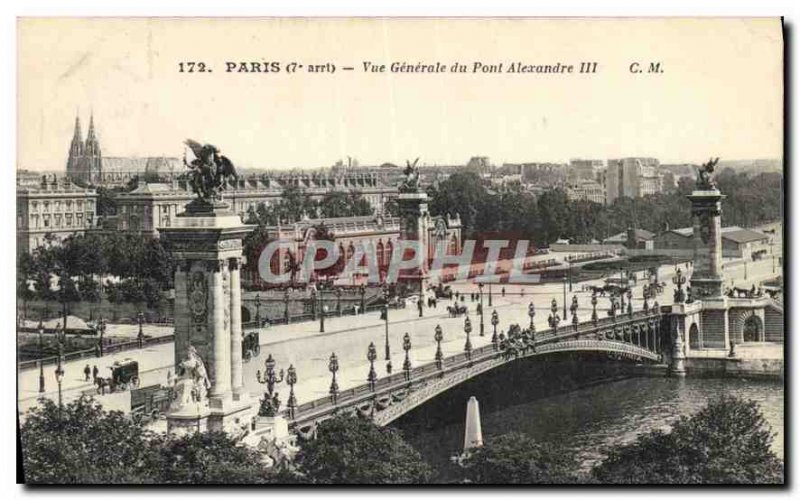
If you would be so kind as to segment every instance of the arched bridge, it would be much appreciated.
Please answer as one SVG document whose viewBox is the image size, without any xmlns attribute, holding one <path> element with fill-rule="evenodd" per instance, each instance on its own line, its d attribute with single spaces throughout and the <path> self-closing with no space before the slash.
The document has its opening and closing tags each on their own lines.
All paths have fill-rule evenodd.
<svg viewBox="0 0 800 500">
<path fill-rule="evenodd" d="M 434 362 L 419 366 L 377 380 L 373 386 L 368 383 L 315 400 L 287 410 L 286 416 L 296 433 L 306 436 L 312 435 L 317 423 L 339 413 L 347 412 L 370 417 L 379 425 L 387 424 L 432 398 L 471 378 L 517 359 L 563 352 L 603 352 L 619 358 L 626 358 L 642 362 L 657 363 L 662 360 L 662 315 L 658 308 L 535 332 L 535 339 L 527 343 L 527 348 L 516 350 L 501 347 L 498 342 L 441 359 L 441 363 Z"/>
</svg>

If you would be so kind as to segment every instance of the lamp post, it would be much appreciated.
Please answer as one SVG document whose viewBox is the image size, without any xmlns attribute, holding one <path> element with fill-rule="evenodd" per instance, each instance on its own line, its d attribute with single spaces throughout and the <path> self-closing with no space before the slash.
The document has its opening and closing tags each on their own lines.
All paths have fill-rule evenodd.
<svg viewBox="0 0 800 500">
<path fill-rule="evenodd" d="M 592 314 L 592 322 L 596 324 L 598 320 L 597 311 L 596 309 L 598 300 L 597 298 L 597 294 L 596 290 L 593 290 L 591 298 L 591 304 L 593 309 Z"/>
<path fill-rule="evenodd" d="M 443 339 L 443 334 L 441 326 L 437 325 L 435 328 L 435 333 L 434 338 L 437 343 L 437 349 L 435 354 L 435 358 L 436 364 L 438 369 L 441 370 L 443 366 L 443 354 L 441 348 L 441 342 Z"/>
<path fill-rule="evenodd" d="M 409 352 L 412 346 L 410 336 L 406 331 L 403 338 L 403 349 L 405 352 L 405 357 L 403 365 L 403 370 L 405 375 L 406 381 L 410 381 L 411 366 L 411 362 L 409 356 Z"/>
<path fill-rule="evenodd" d="M 389 321 L 388 317 L 389 309 L 389 290 L 388 286 L 384 286 L 383 292 L 385 301 L 384 309 L 385 331 L 385 360 L 389 361 L 390 359 L 389 329 Z"/>
<path fill-rule="evenodd" d="M 255 297 L 256 303 L 256 315 L 255 317 L 257 328 L 261 327 L 260 315 L 260 311 L 261 303 L 260 295 L 257 293 Z"/>
<path fill-rule="evenodd" d="M 628 301 L 627 310 L 629 316 L 633 315 L 632 298 L 632 291 L 629 287 L 626 293 Z"/>
<path fill-rule="evenodd" d="M 612 318 L 616 318 L 617 302 L 615 297 L 611 297 L 610 300 L 610 308 L 609 313 Z"/>
<path fill-rule="evenodd" d="M 499 317 L 497 311 L 494 309 L 491 318 L 491 323 L 493 327 L 493 333 L 491 341 L 496 351 L 498 347 L 497 326 L 499 322 Z"/>
<path fill-rule="evenodd" d="M 361 301 L 360 308 L 361 314 L 365 314 L 365 297 L 366 289 L 365 285 L 361 284 L 359 288 L 360 300 Z"/>
<path fill-rule="evenodd" d="M 620 311 L 622 315 L 625 311 L 625 293 L 621 291 L 620 294 L 619 299 L 620 297 Z"/>
<path fill-rule="evenodd" d="M 649 311 L 648 295 L 647 288 L 645 287 L 642 292 L 643 296 L 643 310 L 645 313 Z"/>
<path fill-rule="evenodd" d="M 566 275 L 563 279 L 563 318 L 565 318 L 566 320 L 567 314 L 566 298 L 567 286 L 567 278 Z"/>
<path fill-rule="evenodd" d="M 335 406 L 337 404 L 337 400 L 339 388 L 336 379 L 336 373 L 339 369 L 339 365 L 338 360 L 335 353 L 332 353 L 329 359 L 329 363 L 328 368 L 332 375 L 332 381 L 329 389 L 329 393 L 331 397 L 332 402 Z"/>
<path fill-rule="evenodd" d="M 40 367 L 39 382 L 39 393 L 45 393 L 45 379 L 43 369 L 43 335 L 44 329 L 43 322 L 40 320 L 38 327 L 39 341 L 39 363 Z"/>
<path fill-rule="evenodd" d="M 480 318 L 480 322 L 479 335 L 484 337 L 484 324 L 483 301 L 483 290 L 484 284 L 479 282 L 478 286 L 479 290 L 479 296 Z"/>
<path fill-rule="evenodd" d="M 370 390 L 374 392 L 377 379 L 377 375 L 374 368 L 374 362 L 377 358 L 377 354 L 375 346 L 373 342 L 370 342 L 367 354 L 367 358 L 370 363 L 370 367 L 367 379 L 370 389 Z"/>
<path fill-rule="evenodd" d="M 570 294 L 573 290 L 572 275 L 571 267 L 572 269 L 572 259 L 568 260 L 568 274 L 569 290 Z"/>
<path fill-rule="evenodd" d="M 572 318 L 572 324 L 577 332 L 579 322 L 577 314 L 578 307 L 578 300 L 576 295 L 573 295 L 572 304 L 571 302 L 570 310 Z"/>
<path fill-rule="evenodd" d="M 285 290 L 284 291 L 284 311 L 285 323 L 288 325 L 290 322 L 289 307 L 289 301 L 290 299 L 289 294 L 289 290 L 287 289 Z"/>
<path fill-rule="evenodd" d="M 552 299 L 551 304 L 551 313 L 548 319 L 548 322 L 553 331 L 554 336 L 557 332 L 557 329 L 561 319 L 558 314 L 558 307 L 556 299 Z"/>
<path fill-rule="evenodd" d="M 65 374 L 62 363 L 63 349 L 63 345 L 61 337 L 59 335 L 58 342 L 58 351 L 57 366 L 55 371 L 55 375 L 58 387 L 58 397 L 59 419 L 61 419 L 63 405 L 62 392 L 62 384 Z"/>
<path fill-rule="evenodd" d="M 491 282 L 487 285 L 489 286 L 488 293 L 488 305 L 489 307 L 493 307 L 492 290 L 492 286 Z M 773 271 L 774 273 L 774 268 Z"/>
<path fill-rule="evenodd" d="M 294 386 L 297 382 L 297 377 L 296 370 L 291 364 L 287 371 L 286 378 L 286 382 L 290 388 L 289 396 L 287 402 L 287 407 L 289 410 L 289 415 L 292 420 L 295 418 L 295 409 L 297 405 L 297 401 L 294 392 Z"/>
<path fill-rule="evenodd" d="M 471 358 L 472 345 L 470 339 L 470 333 L 472 330 L 471 322 L 468 316 L 467 318 L 466 316 L 464 324 L 464 331 L 466 335 L 466 340 L 464 350 L 468 359 L 472 359 Z"/>
<path fill-rule="evenodd" d="M 99 342 L 98 347 L 99 345 L 98 353 L 100 357 L 104 356 L 104 335 L 106 328 L 106 323 L 105 319 L 101 317 L 98 322 Z"/>
<path fill-rule="evenodd" d="M 320 323 L 320 332 L 323 333 L 325 332 L 325 327 L 324 322 L 326 310 L 325 309 L 323 291 L 324 290 L 320 289 L 318 294 L 319 298 Z"/>
<path fill-rule="evenodd" d="M 279 408 L 273 406 L 275 385 L 283 381 L 284 379 L 284 371 L 281 369 L 280 373 L 277 377 L 275 372 L 276 362 L 270 353 L 265 361 L 265 371 L 263 376 L 258 370 L 256 376 L 258 382 L 267 386 L 261 409 L 258 413 L 262 416 L 273 416 L 278 413 Z M 266 408 L 272 408 L 273 415 L 266 414 Z"/>
<path fill-rule="evenodd" d="M 341 288 L 336 288 L 335 290 L 336 302 L 336 312 L 339 317 L 342 313 L 341 308 L 341 300 L 342 292 Z"/>
<path fill-rule="evenodd" d="M 677 268 L 675 277 L 673 277 L 672 281 L 678 288 L 674 291 L 673 300 L 674 303 L 681 303 L 685 300 L 684 293 L 681 287 L 686 283 L 686 278 L 682 274 L 680 268 Z"/>
<path fill-rule="evenodd" d="M 144 338 L 143 327 L 144 317 L 144 313 L 140 311 L 137 316 L 138 324 L 139 328 L 137 338 L 138 344 L 138 348 L 141 349 L 143 348 Z"/>
<path fill-rule="evenodd" d="M 529 318 L 530 318 L 529 329 L 533 330 L 534 328 L 534 318 L 536 313 L 535 312 L 535 307 L 533 302 L 530 302 L 528 308 L 528 314 Z"/>
</svg>

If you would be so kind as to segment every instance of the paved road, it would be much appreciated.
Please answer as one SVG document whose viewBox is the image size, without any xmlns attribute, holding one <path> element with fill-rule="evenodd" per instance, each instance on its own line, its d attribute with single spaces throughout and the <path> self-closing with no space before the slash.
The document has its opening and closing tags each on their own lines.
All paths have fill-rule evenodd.
<svg viewBox="0 0 800 500">
<path fill-rule="evenodd" d="M 366 353 L 369 342 L 374 342 L 379 355 L 376 367 L 379 377 L 386 375 L 386 364 L 384 360 L 385 326 L 377 311 L 363 315 L 327 318 L 325 322 L 326 333 L 319 333 L 319 322 L 308 322 L 270 327 L 261 331 L 261 354 L 244 365 L 245 387 L 253 394 L 261 394 L 265 389 L 256 382 L 256 370 L 264 370 L 264 360 L 271 353 L 279 369 L 294 365 L 299 376 L 295 392 L 300 404 L 326 395 L 332 378 L 327 366 L 329 357 L 334 351 L 339 359 L 338 383 L 341 390 L 364 383 L 369 369 Z M 436 345 L 433 337 L 435 327 L 440 324 L 444 332 L 442 347 L 445 356 L 461 352 L 465 345 L 464 318 L 449 318 L 445 308 L 451 301 L 441 299 L 437 309 L 425 309 L 423 318 L 419 318 L 416 307 L 390 311 L 389 341 L 394 372 L 401 370 L 405 354 L 402 348 L 402 336 L 407 332 L 411 339 L 410 359 L 414 365 L 433 361 Z M 488 307 L 488 297 L 484 297 L 485 335 L 480 337 L 480 318 L 475 312 L 476 303 L 466 300 L 472 325 L 471 341 L 474 348 L 490 343 L 492 331 L 490 320 L 492 310 L 497 310 L 500 320 L 498 331 L 505 331 L 512 323 L 529 324 L 528 304 L 533 301 L 536 311 L 535 322 L 537 330 L 546 330 L 551 300 L 557 298 L 559 315 L 563 315 L 563 284 L 555 283 L 535 285 L 505 285 L 506 295 L 501 297 L 501 286 L 493 285 L 493 307 Z M 173 369 L 173 343 L 147 347 L 141 351 L 130 351 L 95 359 L 65 363 L 64 400 L 72 399 L 93 387 L 84 381 L 82 371 L 87 361 L 97 365 L 105 376 L 109 374 L 108 368 L 114 361 L 131 358 L 139 361 L 143 386 L 166 383 L 168 371 Z M 747 280 L 741 263 L 726 263 L 726 284 L 749 288 L 750 284 L 772 276 L 772 260 L 768 258 L 762 261 L 747 263 Z M 22 411 L 36 404 L 38 395 L 38 371 L 27 370 L 20 373 L 18 378 L 19 406 Z M 567 304 L 577 295 L 579 302 L 579 321 L 588 321 L 591 317 L 590 292 L 580 292 L 581 285 L 600 284 L 600 280 L 582 282 L 574 286 L 574 293 L 567 293 Z M 674 286 L 670 283 L 675 269 L 665 266 L 660 269 L 660 280 L 668 284 L 658 301 L 663 304 L 671 303 Z M 99 396 L 105 406 L 120 409 L 130 408 L 126 395 Z M 44 396 L 53 399 L 58 398 L 52 366 L 45 369 L 47 391 Z M 634 310 L 640 310 L 642 306 L 641 284 L 634 289 Z M 469 283 L 453 284 L 454 289 L 465 292 L 477 291 L 477 286 Z M 608 298 L 599 298 L 598 315 L 605 315 L 609 305 Z M 282 383 L 277 386 L 284 403 L 288 395 L 288 387 Z M 684 275 L 690 275 L 690 270 L 683 266 Z"/>
</svg>

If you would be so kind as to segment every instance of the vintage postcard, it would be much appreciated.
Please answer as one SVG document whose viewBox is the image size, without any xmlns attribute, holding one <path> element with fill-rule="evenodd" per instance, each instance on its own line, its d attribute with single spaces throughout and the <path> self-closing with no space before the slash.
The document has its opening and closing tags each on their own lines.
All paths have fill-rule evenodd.
<svg viewBox="0 0 800 500">
<path fill-rule="evenodd" d="M 784 321 L 784 26 L 777 18 L 38 18 L 18 19 L 16 222 L 16 326 L 19 465 L 25 484 L 302 484 L 451 484 L 469 488 L 488 484 L 713 485 L 785 484 Z"/>
</svg>

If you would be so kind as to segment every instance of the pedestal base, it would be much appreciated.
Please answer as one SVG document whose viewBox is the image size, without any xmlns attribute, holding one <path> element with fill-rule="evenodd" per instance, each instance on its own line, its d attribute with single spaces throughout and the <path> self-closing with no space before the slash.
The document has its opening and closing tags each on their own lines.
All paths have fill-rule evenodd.
<svg viewBox="0 0 800 500">
<path fill-rule="evenodd" d="M 185 406 L 179 410 L 167 413 L 167 433 L 180 436 L 197 432 L 206 432 L 209 428 L 209 417 L 211 413 L 209 408 L 206 404 L 194 403 Z"/>
<path fill-rule="evenodd" d="M 224 398 L 209 398 L 209 405 L 208 430 L 224 431 L 229 433 L 236 434 L 249 427 L 252 420 L 256 414 L 258 409 L 257 401 L 248 395 L 243 394 L 235 398 L 232 395 Z"/>
</svg>

